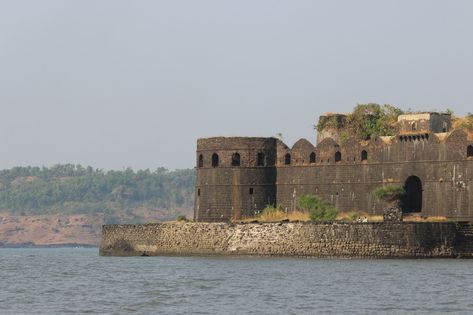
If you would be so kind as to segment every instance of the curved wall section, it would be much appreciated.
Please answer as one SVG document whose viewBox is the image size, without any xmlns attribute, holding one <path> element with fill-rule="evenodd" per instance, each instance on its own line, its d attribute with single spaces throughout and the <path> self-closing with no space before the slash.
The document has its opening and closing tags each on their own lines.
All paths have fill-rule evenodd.
<svg viewBox="0 0 473 315">
<path fill-rule="evenodd" d="M 197 144 L 196 161 L 196 184 L 194 220 L 204 222 L 229 221 L 255 215 L 267 205 L 276 203 L 276 172 L 275 168 L 277 139 L 273 138 L 229 137 L 217 137 L 211 138 L 199 139 Z"/>
</svg>

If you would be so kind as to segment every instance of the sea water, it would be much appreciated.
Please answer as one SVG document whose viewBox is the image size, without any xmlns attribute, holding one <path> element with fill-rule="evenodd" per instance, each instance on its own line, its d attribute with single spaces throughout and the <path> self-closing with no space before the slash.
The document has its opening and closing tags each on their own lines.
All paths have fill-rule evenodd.
<svg viewBox="0 0 473 315">
<path fill-rule="evenodd" d="M 314 314 L 318 313 L 351 314 L 399 314 L 406 313 L 431 314 L 436 313 L 473 314 L 473 260 L 444 259 L 440 260 L 347 260 L 233 257 L 99 257 L 97 249 L 64 248 L 60 249 L 0 249 L 0 314 L 126 314 L 130 313 L 143 314 Z"/>
</svg>

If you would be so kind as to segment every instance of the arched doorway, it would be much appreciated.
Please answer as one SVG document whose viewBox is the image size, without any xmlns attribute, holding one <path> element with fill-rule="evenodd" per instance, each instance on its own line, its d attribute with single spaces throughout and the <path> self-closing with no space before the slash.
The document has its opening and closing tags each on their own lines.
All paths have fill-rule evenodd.
<svg viewBox="0 0 473 315">
<path fill-rule="evenodd" d="M 403 213 L 421 212 L 422 208 L 422 183 L 419 177 L 415 176 L 409 176 L 406 180 L 404 187 L 406 194 L 403 199 L 402 203 L 402 207 Z"/>
</svg>

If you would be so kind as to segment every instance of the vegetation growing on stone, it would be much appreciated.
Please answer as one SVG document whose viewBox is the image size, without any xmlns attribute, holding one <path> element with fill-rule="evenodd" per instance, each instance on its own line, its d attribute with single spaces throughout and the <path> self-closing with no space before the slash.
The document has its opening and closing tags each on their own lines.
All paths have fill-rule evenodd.
<svg viewBox="0 0 473 315">
<path fill-rule="evenodd" d="M 405 189 L 401 186 L 397 185 L 388 185 L 380 187 L 379 187 L 373 190 L 372 193 L 378 200 L 388 201 L 388 202 L 400 200 L 406 193 Z"/>
<path fill-rule="evenodd" d="M 308 211 L 310 216 L 310 221 L 335 221 L 337 214 L 337 210 L 330 204 L 326 202 L 321 201 L 320 199 L 313 195 L 304 195 L 297 198 L 297 206 L 298 210 L 304 211 Z"/>
<path fill-rule="evenodd" d="M 181 222 L 187 222 L 189 221 L 185 215 L 180 214 L 180 215 L 177 216 L 176 221 Z"/>
<path fill-rule="evenodd" d="M 453 125 L 455 129 L 463 129 L 470 133 L 473 133 L 473 114 L 469 113 L 468 114 L 468 115 L 464 117 L 453 117 Z"/>
<path fill-rule="evenodd" d="M 349 221 L 355 221 L 359 216 L 360 218 L 360 214 L 358 212 L 354 211 L 351 211 L 346 214 L 346 219 Z"/>
<path fill-rule="evenodd" d="M 344 128 L 345 124 L 346 124 L 346 120 L 344 116 L 338 115 L 331 115 L 326 118 L 326 119 L 322 120 L 319 120 L 318 124 L 313 128 L 315 129 L 319 132 L 326 128 L 330 128 L 339 130 Z"/>
<path fill-rule="evenodd" d="M 347 114 L 343 124 L 339 116 L 334 115 L 325 120 L 319 122 L 316 128 L 319 132 L 328 127 L 334 128 L 346 132 L 346 134 L 352 135 L 359 139 L 365 140 L 375 136 L 391 136 L 395 134 L 397 130 L 397 126 L 396 125 L 398 116 L 404 113 L 401 109 L 387 104 L 381 106 L 381 105 L 373 103 L 357 105 L 351 113 Z"/>
<path fill-rule="evenodd" d="M 278 222 L 286 220 L 291 221 L 309 221 L 309 215 L 307 212 L 295 211 L 290 211 L 286 212 L 286 210 L 281 206 L 267 205 L 262 212 L 258 215 L 254 217 L 250 217 L 245 219 L 244 221 L 252 221 L 256 220 L 262 222 Z"/>
</svg>

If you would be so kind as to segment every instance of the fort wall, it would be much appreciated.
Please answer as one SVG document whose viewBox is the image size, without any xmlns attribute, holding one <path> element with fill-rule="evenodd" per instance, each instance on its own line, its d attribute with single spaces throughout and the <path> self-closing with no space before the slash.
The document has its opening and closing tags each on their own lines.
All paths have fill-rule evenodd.
<svg viewBox="0 0 473 315">
<path fill-rule="evenodd" d="M 405 212 L 418 212 L 427 216 L 444 216 L 461 220 L 473 220 L 473 195 L 471 188 L 473 177 L 473 140 L 462 130 L 437 134 L 431 132 L 402 134 L 392 137 L 375 137 L 367 141 L 358 141 L 351 139 L 338 143 L 331 138 L 326 138 L 316 146 L 302 138 L 290 148 L 275 138 L 211 138 L 198 140 L 197 156 L 207 161 L 202 165 L 197 164 L 195 220 L 203 222 L 228 221 L 253 216 L 269 204 L 279 205 L 291 212 L 294 208 L 297 197 L 306 194 L 313 194 L 331 203 L 340 211 L 365 211 L 371 214 L 381 214 L 386 205 L 374 199 L 371 193 L 375 188 L 388 184 L 414 187 L 410 201 L 405 207 Z M 241 165 L 233 166 L 230 159 L 236 153 L 241 154 Z M 218 154 L 221 162 L 217 167 L 210 164 L 212 154 Z M 271 161 L 262 165 L 257 162 L 260 152 Z"/>
<path fill-rule="evenodd" d="M 197 147 L 197 163 L 198 169 L 196 176 L 195 213 L 194 217 L 196 221 L 214 222 L 219 221 L 227 221 L 244 217 L 253 216 L 267 205 L 276 203 L 276 156 L 277 138 L 244 138 L 240 137 L 228 138 L 219 138 L 199 139 Z"/>
<path fill-rule="evenodd" d="M 119 256 L 142 255 L 146 256 L 161 255 L 241 255 L 280 256 L 362 258 L 450 258 L 465 254 L 458 232 L 457 226 L 453 223 L 325 223 L 318 224 L 293 222 L 289 223 L 239 224 L 217 223 L 169 223 L 134 225 L 113 225 L 103 226 L 100 254 L 108 256 Z M 465 256 L 471 257 L 471 247 Z"/>
</svg>

